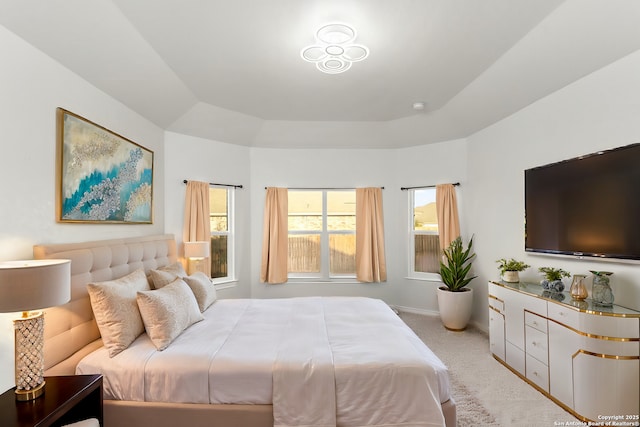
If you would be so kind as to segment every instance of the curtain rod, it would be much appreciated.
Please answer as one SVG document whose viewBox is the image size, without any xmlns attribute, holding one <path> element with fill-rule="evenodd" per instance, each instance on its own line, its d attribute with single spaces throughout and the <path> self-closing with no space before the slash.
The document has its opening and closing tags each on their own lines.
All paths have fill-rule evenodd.
<svg viewBox="0 0 640 427">
<path fill-rule="evenodd" d="M 324 187 L 298 187 L 300 188 L 294 187 L 287 187 L 288 190 L 353 190 L 356 188 L 354 187 L 336 187 L 332 188 Z M 384 190 L 385 188 L 383 185 L 382 187 L 378 187 Z M 266 189 L 269 187 L 263 187 Z"/>
<path fill-rule="evenodd" d="M 425 185 L 423 186 L 405 187 L 401 187 L 401 190 L 419 189 L 424 188 L 434 188 L 437 186 L 435 185 Z M 451 184 L 454 186 L 459 186 L 460 184 L 459 182 Z"/>
<path fill-rule="evenodd" d="M 211 186 L 217 186 L 230 187 L 243 189 L 243 185 L 226 184 L 218 183 L 213 183 L 209 182 L 208 184 Z M 184 180 L 183 183 L 186 184 L 188 183 L 188 180 Z"/>
</svg>

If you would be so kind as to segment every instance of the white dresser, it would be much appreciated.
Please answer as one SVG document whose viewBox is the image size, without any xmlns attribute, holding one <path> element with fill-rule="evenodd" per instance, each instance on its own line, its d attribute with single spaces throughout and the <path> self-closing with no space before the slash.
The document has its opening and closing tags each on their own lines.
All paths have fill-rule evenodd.
<svg viewBox="0 0 640 427">
<path fill-rule="evenodd" d="M 544 291 L 540 285 L 525 283 L 489 282 L 490 347 L 494 357 L 526 381 L 583 421 L 602 422 L 607 417 L 617 417 L 616 421 L 639 422 L 640 406 L 640 312 L 618 306 L 600 307 L 593 305 L 590 300 L 574 301 L 567 292 L 555 293 Z"/>
</svg>

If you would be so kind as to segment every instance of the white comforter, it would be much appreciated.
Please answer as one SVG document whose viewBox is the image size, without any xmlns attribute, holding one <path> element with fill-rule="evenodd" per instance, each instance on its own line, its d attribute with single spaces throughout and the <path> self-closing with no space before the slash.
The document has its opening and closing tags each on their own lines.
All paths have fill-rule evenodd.
<svg viewBox="0 0 640 427">
<path fill-rule="evenodd" d="M 275 426 L 444 426 L 441 404 L 450 398 L 447 368 L 400 319 L 382 301 L 366 298 L 333 297 L 313 298 L 219 300 L 204 313 L 206 319 L 189 327 L 164 351 L 158 352 L 144 333 L 129 348 L 110 360 L 104 347 L 85 357 L 77 367 L 77 374 L 103 373 L 105 399 L 163 402 L 273 404 Z"/>
</svg>

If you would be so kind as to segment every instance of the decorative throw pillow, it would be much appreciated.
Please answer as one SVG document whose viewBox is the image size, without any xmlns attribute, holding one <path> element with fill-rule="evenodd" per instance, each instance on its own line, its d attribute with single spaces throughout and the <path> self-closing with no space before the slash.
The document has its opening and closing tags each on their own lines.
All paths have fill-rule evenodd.
<svg viewBox="0 0 640 427">
<path fill-rule="evenodd" d="M 87 287 L 94 315 L 104 343 L 110 357 L 113 357 L 128 347 L 138 336 L 144 332 L 144 326 L 136 300 L 137 292 L 149 290 L 149 284 L 143 270 L 139 269 L 117 280 L 89 283 Z"/>
<path fill-rule="evenodd" d="M 172 273 L 179 277 L 186 277 L 187 275 L 182 264 L 179 262 L 175 262 L 175 263 L 165 266 L 158 268 L 158 270 L 170 273 Z"/>
<path fill-rule="evenodd" d="M 149 291 L 142 291 L 137 293 L 137 300 L 146 331 L 150 339 L 158 350 L 163 350 L 189 326 L 204 319 L 199 309 L 194 294 L 182 279 L 178 278 L 171 283 L 157 290 Z"/>
<path fill-rule="evenodd" d="M 191 289 L 197 301 L 200 311 L 204 312 L 217 298 L 216 290 L 213 284 L 206 274 L 201 272 L 196 272 L 190 276 L 183 278 L 185 282 Z"/>
<path fill-rule="evenodd" d="M 159 289 L 173 282 L 176 278 L 181 277 L 174 273 L 175 272 L 160 270 L 150 270 L 149 274 L 150 280 L 154 289 Z"/>
</svg>

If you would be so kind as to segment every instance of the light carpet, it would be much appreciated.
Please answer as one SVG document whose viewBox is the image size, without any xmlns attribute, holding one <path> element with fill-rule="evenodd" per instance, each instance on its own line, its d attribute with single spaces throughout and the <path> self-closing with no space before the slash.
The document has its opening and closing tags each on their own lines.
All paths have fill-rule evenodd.
<svg viewBox="0 0 640 427">
<path fill-rule="evenodd" d="M 444 328 L 438 316 L 429 316 L 411 313 L 401 312 L 400 316 L 405 322 L 449 368 L 452 394 L 457 403 L 458 427 L 488 426 L 548 427 L 562 425 L 580 425 L 576 418 L 532 387 L 494 359 L 489 350 L 488 334 L 471 326 L 462 332 L 452 332 Z"/>
</svg>

